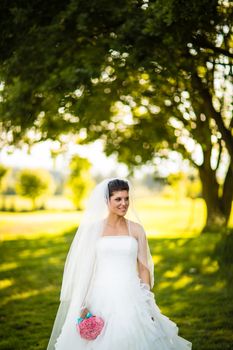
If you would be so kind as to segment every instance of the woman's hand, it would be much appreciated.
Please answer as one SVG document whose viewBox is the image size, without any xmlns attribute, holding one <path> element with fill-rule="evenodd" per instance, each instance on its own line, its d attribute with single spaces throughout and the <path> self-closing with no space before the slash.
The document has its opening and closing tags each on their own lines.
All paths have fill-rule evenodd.
<svg viewBox="0 0 233 350">
<path fill-rule="evenodd" d="M 84 308 L 81 313 L 80 317 L 82 318 L 86 318 L 85 317 L 89 311 L 87 308 Z"/>
</svg>

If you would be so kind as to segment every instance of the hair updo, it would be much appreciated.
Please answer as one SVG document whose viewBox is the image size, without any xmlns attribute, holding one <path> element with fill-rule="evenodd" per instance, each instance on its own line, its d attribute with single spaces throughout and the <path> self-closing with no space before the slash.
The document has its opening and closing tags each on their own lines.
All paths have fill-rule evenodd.
<svg viewBox="0 0 233 350">
<path fill-rule="evenodd" d="M 109 199 L 113 194 L 114 192 L 118 191 L 122 191 L 124 190 L 129 191 L 129 186 L 127 181 L 122 180 L 118 179 L 115 179 L 108 182 L 108 191 Z"/>
</svg>

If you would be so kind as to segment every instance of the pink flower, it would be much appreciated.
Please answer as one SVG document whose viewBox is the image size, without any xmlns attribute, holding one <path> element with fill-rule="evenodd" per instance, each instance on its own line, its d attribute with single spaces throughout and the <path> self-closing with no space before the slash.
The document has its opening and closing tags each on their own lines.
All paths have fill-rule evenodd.
<svg viewBox="0 0 233 350">
<path fill-rule="evenodd" d="M 91 317 L 83 319 L 83 321 L 76 325 L 77 329 L 79 332 L 81 337 L 88 340 L 93 340 L 100 334 L 102 329 L 104 325 L 104 322 L 102 318 L 95 316 L 91 316 Z"/>
</svg>

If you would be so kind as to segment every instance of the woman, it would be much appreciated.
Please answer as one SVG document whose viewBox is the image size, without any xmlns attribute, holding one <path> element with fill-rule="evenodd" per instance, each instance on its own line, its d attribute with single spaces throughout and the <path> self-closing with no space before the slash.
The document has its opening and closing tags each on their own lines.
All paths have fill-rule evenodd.
<svg viewBox="0 0 233 350">
<path fill-rule="evenodd" d="M 60 299 L 61 300 L 47 350 L 154 350 L 182 350 L 191 349 L 191 343 L 179 336 L 177 325 L 161 313 L 150 290 L 154 284 L 154 266 L 145 232 L 140 224 L 133 207 L 132 190 L 128 181 L 119 179 L 107 179 L 96 186 L 90 198 L 81 223 L 73 241 L 65 263 Z M 76 328 L 77 319 L 87 317 L 88 313 L 101 317 L 104 321 L 104 327 L 95 340 L 87 340 L 81 337 Z"/>
</svg>

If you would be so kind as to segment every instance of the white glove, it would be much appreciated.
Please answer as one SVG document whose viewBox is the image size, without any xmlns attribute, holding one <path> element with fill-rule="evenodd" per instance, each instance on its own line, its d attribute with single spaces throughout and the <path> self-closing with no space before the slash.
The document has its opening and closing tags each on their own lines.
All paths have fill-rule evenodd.
<svg viewBox="0 0 233 350">
<path fill-rule="evenodd" d="M 150 291 L 150 287 L 149 284 L 145 283 L 140 279 L 140 285 L 141 289 L 143 292 L 145 296 L 146 302 L 148 304 L 149 308 L 150 309 L 152 314 L 154 314 L 155 303 L 154 294 Z M 154 317 L 151 317 L 153 321 L 154 321 Z"/>
<path fill-rule="evenodd" d="M 143 290 L 144 289 L 150 291 L 150 287 L 149 284 L 145 283 L 140 280 L 141 281 L 140 284 Z"/>
</svg>

